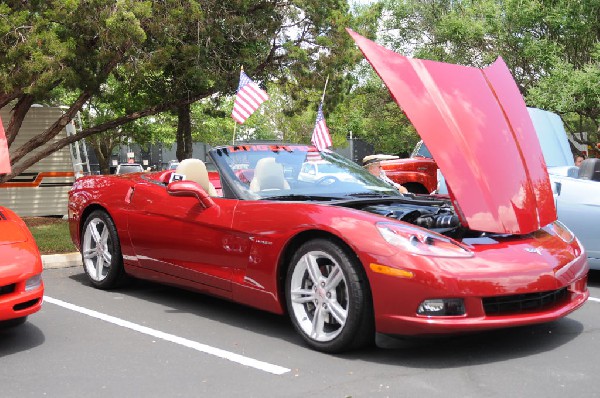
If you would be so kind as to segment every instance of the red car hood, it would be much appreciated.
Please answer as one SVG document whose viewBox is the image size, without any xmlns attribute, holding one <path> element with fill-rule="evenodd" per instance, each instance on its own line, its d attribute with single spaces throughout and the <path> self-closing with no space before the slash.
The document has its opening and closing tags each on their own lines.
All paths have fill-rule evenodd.
<svg viewBox="0 0 600 398">
<path fill-rule="evenodd" d="M 537 137 L 523 99 L 507 67 L 501 58 L 489 67 L 482 69 L 404 57 L 348 30 L 360 49 L 387 86 L 396 102 L 404 111 L 426 144 L 451 189 L 450 196 L 463 224 L 471 229 L 499 233 L 527 234 L 556 220 L 556 212 L 549 177 Z"/>
</svg>

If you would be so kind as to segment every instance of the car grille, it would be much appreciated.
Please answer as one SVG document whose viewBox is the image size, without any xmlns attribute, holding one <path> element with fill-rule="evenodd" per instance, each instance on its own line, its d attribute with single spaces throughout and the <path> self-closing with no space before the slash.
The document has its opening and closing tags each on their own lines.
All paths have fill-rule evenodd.
<svg viewBox="0 0 600 398">
<path fill-rule="evenodd" d="M 542 310 L 553 306 L 558 303 L 566 300 L 569 295 L 567 288 L 565 287 L 558 290 L 546 292 L 535 293 L 506 296 L 483 298 L 483 304 L 486 315 L 505 315 Z"/>
<path fill-rule="evenodd" d="M 16 285 L 14 284 L 9 284 L 11 285 L 1 286 L 0 287 L 0 295 L 3 295 L 13 293 L 15 290 Z"/>
</svg>

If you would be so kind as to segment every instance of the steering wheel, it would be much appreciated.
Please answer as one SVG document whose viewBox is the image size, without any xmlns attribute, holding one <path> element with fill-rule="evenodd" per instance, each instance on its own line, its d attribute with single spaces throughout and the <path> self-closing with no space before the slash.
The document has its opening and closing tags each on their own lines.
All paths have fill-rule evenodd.
<svg viewBox="0 0 600 398">
<path fill-rule="evenodd" d="M 315 181 L 315 184 L 318 185 L 326 186 L 331 185 L 340 181 L 337 177 L 331 175 L 328 175 L 324 176 Z"/>
</svg>

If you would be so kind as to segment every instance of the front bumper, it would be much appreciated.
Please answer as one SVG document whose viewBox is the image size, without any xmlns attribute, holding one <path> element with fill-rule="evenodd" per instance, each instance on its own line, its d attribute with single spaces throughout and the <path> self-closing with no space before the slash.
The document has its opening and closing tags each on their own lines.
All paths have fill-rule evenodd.
<svg viewBox="0 0 600 398">
<path fill-rule="evenodd" d="M 510 258 L 511 253 L 499 251 L 478 252 L 472 259 L 445 259 L 403 255 L 392 258 L 371 258 L 366 261 L 384 264 L 391 259 L 395 267 L 406 271 L 395 276 L 368 270 L 367 272 L 372 291 L 376 329 L 379 333 L 405 336 L 450 334 L 519 326 L 549 322 L 562 318 L 583 305 L 589 296 L 587 285 L 588 264 L 585 252 L 581 252 L 567 264 L 553 256 L 543 257 L 537 254 L 523 258 Z M 424 300 L 456 298 L 464 300 L 465 315 L 452 316 L 426 316 L 417 314 L 417 309 Z M 540 302 L 531 305 L 536 299 Z"/>
<path fill-rule="evenodd" d="M 25 288 L 26 278 L 15 283 L 9 284 L 3 284 L 0 288 L 0 321 L 24 317 L 34 313 L 40 310 L 43 302 L 44 286 L 42 281 L 39 286 L 32 290 L 26 292 Z"/>
</svg>

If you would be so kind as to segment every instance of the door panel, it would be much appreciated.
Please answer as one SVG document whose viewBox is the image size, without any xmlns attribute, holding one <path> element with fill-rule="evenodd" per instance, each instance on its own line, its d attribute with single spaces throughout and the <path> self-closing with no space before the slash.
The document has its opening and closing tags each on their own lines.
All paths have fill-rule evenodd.
<svg viewBox="0 0 600 398">
<path fill-rule="evenodd" d="M 131 208 L 128 219 L 128 228 L 134 250 L 141 266 L 152 270 L 195 281 L 224 290 L 231 290 L 231 277 L 235 268 L 246 267 L 247 247 L 239 243 L 247 241 L 231 231 L 232 218 L 238 200 L 215 198 L 216 206 L 205 209 L 196 198 L 170 196 L 163 185 L 148 183 L 137 185 L 131 200 Z"/>
</svg>

